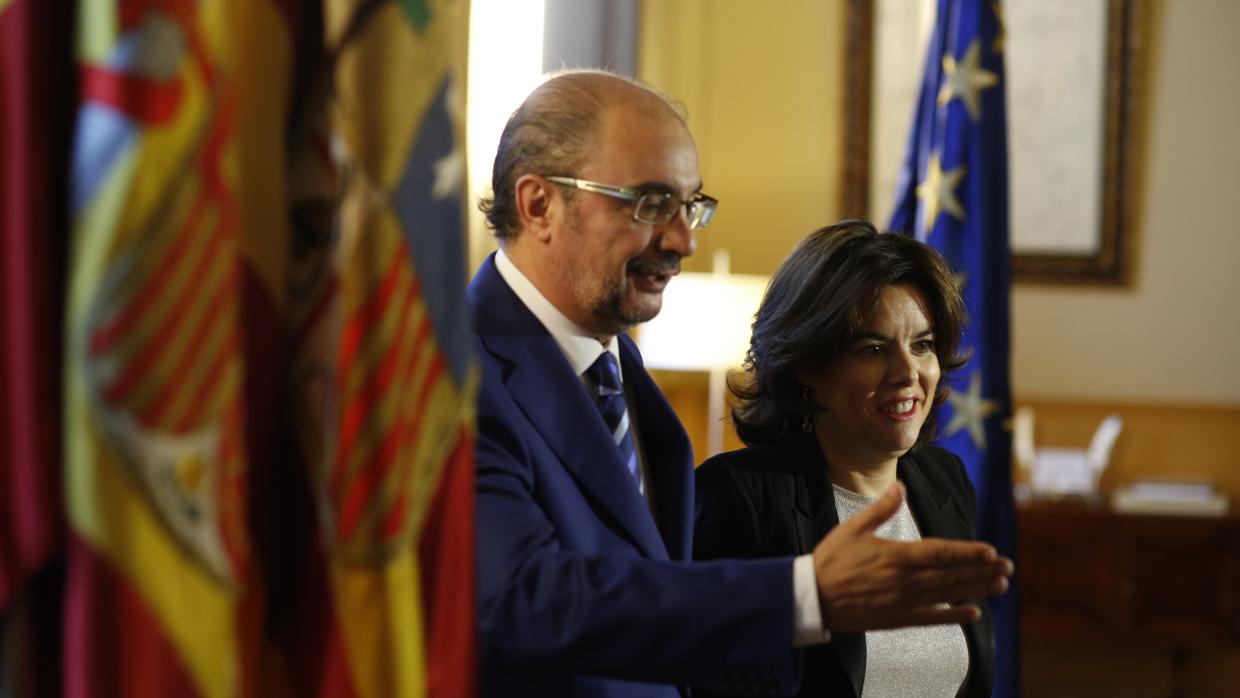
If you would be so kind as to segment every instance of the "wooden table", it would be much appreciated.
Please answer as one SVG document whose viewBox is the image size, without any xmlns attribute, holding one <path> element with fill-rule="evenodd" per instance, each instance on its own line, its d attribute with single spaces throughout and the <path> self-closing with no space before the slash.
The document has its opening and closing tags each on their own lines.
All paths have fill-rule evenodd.
<svg viewBox="0 0 1240 698">
<path fill-rule="evenodd" d="M 1100 504 L 1037 501 L 1018 505 L 1019 544 L 1018 559 L 1022 639 L 1029 643 L 1052 643 L 1058 647 L 1117 647 L 1160 648 L 1171 658 L 1173 695 L 1185 695 L 1185 658 L 1196 649 L 1240 646 L 1240 519 L 1128 514 L 1114 512 Z"/>
</svg>

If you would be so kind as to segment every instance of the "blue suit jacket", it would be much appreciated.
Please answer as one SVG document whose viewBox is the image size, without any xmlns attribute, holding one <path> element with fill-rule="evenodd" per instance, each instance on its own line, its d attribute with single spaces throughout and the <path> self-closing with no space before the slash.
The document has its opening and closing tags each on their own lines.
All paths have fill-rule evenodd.
<svg viewBox="0 0 1240 698">
<path fill-rule="evenodd" d="M 489 257 L 468 288 L 483 376 L 478 403 L 477 480 L 477 571 L 483 695 L 512 696 L 676 696 L 689 683 L 727 692 L 788 694 L 797 690 L 801 654 L 791 649 L 793 604 L 790 559 L 690 563 L 694 498 L 691 448 L 680 423 L 644 368 L 631 339 L 620 337 L 621 366 L 646 457 L 647 479 L 658 521 L 626 470 L 604 421 L 552 337 L 506 285 Z"/>
</svg>

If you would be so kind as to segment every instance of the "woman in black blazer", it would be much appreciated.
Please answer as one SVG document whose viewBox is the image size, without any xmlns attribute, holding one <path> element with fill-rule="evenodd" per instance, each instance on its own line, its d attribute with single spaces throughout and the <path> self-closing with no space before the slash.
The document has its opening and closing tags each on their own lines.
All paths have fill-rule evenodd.
<svg viewBox="0 0 1240 698">
<path fill-rule="evenodd" d="M 965 364 L 957 352 L 965 309 L 952 274 L 937 252 L 912 238 L 878 231 L 865 221 L 846 221 L 811 233 L 776 271 L 755 320 L 745 379 L 730 386 L 740 400 L 732 419 L 747 448 L 711 458 L 698 468 L 694 555 L 696 559 L 809 555 L 824 534 L 868 505 L 899 479 L 907 491 L 906 503 L 875 535 L 900 541 L 927 538 L 971 539 L 974 535 L 974 492 L 959 457 L 927 443 L 933 430 L 932 407 L 947 398 L 942 375 Z M 985 601 L 974 599 L 982 614 L 978 622 L 960 626 L 930 626 L 860 633 L 832 632 L 828 642 L 808 647 L 800 696 L 989 696 L 994 669 L 993 629 Z"/>
</svg>

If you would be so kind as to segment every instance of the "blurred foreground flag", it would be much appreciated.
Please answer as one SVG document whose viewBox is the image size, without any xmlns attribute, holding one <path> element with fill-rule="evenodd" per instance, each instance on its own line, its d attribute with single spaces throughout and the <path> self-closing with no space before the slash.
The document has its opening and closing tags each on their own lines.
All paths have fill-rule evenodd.
<svg viewBox="0 0 1240 698">
<path fill-rule="evenodd" d="M 64 219 L 56 205 L 63 197 L 63 170 L 51 164 L 62 162 L 67 152 L 59 130 L 67 120 L 54 108 L 69 96 L 67 81 L 48 81 L 49 76 L 62 77 L 69 67 L 67 57 L 57 54 L 50 39 L 63 31 L 63 9 L 57 0 L 0 0 L 0 338 L 0 516 L 0 695 L 15 698 L 58 693 L 59 627 L 50 619 L 59 617 L 59 567 L 53 563 L 63 551 L 64 528 L 61 501 L 60 410 L 61 313 L 63 294 Z"/>
<path fill-rule="evenodd" d="M 0 256 L 0 376 L 0 619 L 9 616 L 31 579 L 61 553 L 62 525 L 60 505 L 59 399 L 54 387 L 59 385 L 59 318 L 62 280 L 57 257 L 63 237 L 53 233 L 53 203 L 60 188 L 53 185 L 46 151 L 56 150 L 52 137 L 49 91 L 45 87 L 42 43 L 53 24 L 49 4 L 28 0 L 0 1 Z"/>
<path fill-rule="evenodd" d="M 315 480 L 338 642 L 332 651 L 343 654 L 347 693 L 364 698 L 384 696 L 468 696 L 474 694 L 475 668 L 473 557 L 473 408 L 477 374 L 469 349 L 469 314 L 464 301 L 464 160 L 461 115 L 468 4 L 446 0 L 393 0 L 367 3 L 327 0 L 323 12 L 327 54 L 332 56 L 330 149 L 340 168 L 333 278 L 294 302 L 301 320 L 295 334 L 301 375 L 327 377 L 300 383 L 309 399 L 293 401 L 322 411 L 300 417 L 299 439 Z"/>
<path fill-rule="evenodd" d="M 961 456 L 977 491 L 977 536 L 995 545 L 1002 554 L 1015 558 L 1015 530 L 1010 467 L 1010 434 L 1003 425 L 1010 416 L 1009 361 L 1009 306 L 1010 274 L 1006 121 L 1001 4 L 979 0 L 939 0 L 906 157 L 897 187 L 896 203 L 889 229 L 912 234 L 940 250 L 953 267 L 964 296 L 969 317 L 962 346 L 973 353 L 971 362 L 956 376 L 948 402 L 938 408 L 939 444 Z M 993 696 L 1008 698 L 1018 693 L 1016 586 L 990 603 L 996 627 L 996 673 Z"/>
<path fill-rule="evenodd" d="M 66 508 L 70 527 L 64 619 L 64 693 L 69 696 L 234 696 L 242 693 L 244 665 L 238 633 L 238 599 L 247 575 L 249 550 L 245 519 L 247 468 L 244 433 L 240 239 L 236 202 L 234 87 L 230 75 L 232 4 L 223 0 L 93 0 L 79 4 L 77 52 L 81 99 L 76 121 L 69 202 L 72 228 L 65 353 L 65 418 Z"/>
</svg>

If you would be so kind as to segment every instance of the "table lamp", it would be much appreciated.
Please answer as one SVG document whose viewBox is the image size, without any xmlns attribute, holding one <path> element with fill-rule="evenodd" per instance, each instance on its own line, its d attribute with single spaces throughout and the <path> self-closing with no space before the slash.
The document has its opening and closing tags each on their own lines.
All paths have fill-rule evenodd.
<svg viewBox="0 0 1240 698">
<path fill-rule="evenodd" d="M 717 250 L 713 259 L 713 271 L 709 273 L 684 272 L 673 279 L 664 290 L 662 309 L 657 317 L 640 327 L 636 339 L 647 367 L 667 370 L 709 372 L 707 458 L 723 450 L 724 397 L 728 370 L 741 367 L 749 345 L 752 323 L 768 283 L 767 276 L 729 273 L 729 258 L 726 250 Z"/>
</svg>

